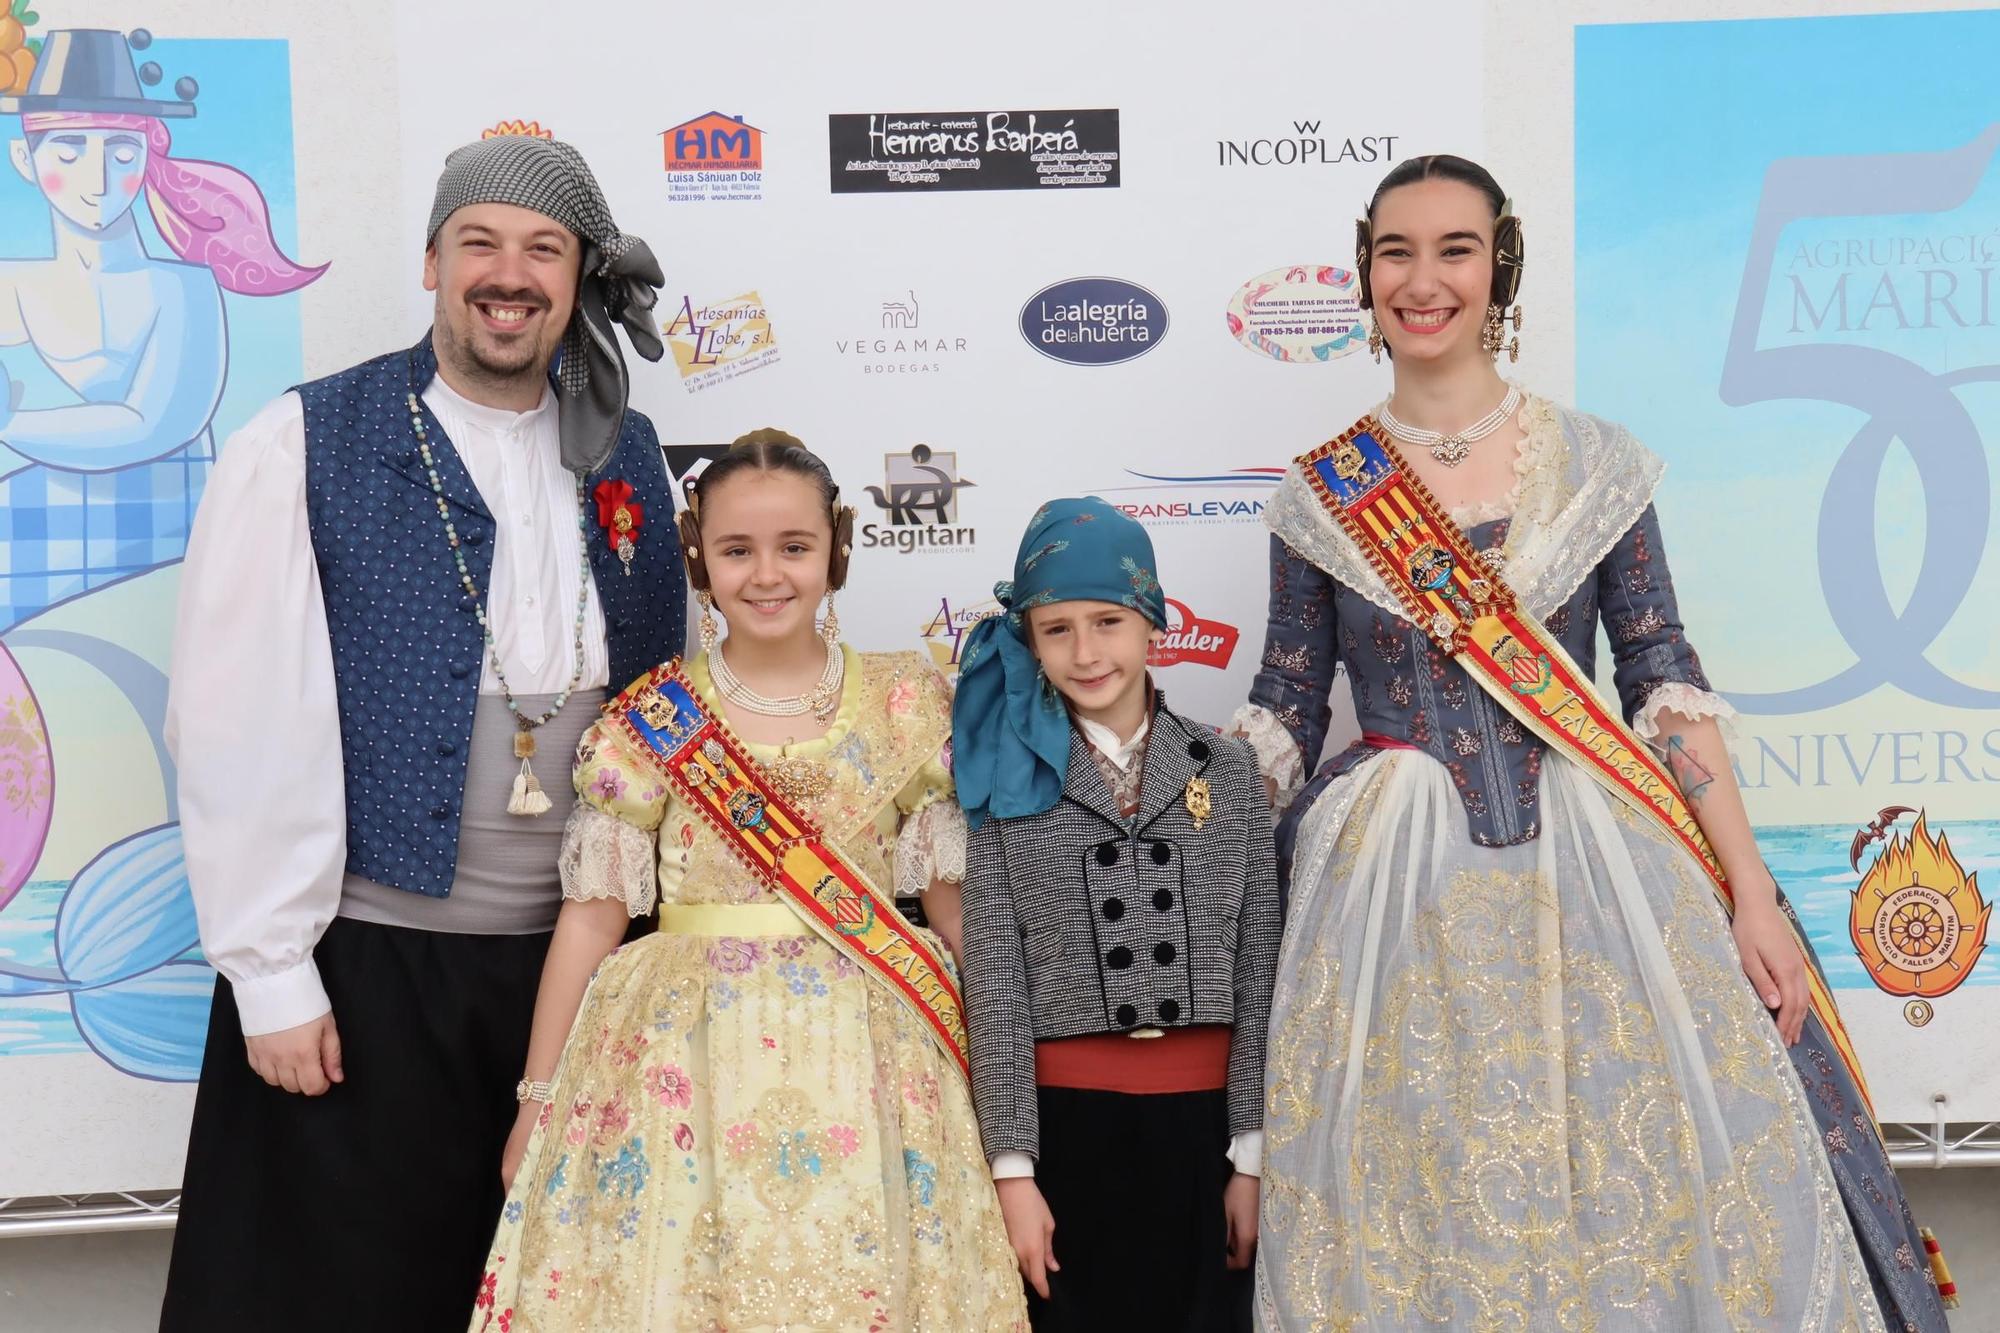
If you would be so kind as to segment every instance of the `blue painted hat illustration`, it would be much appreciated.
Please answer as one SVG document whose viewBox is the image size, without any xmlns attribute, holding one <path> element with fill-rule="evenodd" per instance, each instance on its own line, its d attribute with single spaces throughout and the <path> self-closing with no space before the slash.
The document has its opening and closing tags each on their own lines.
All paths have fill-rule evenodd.
<svg viewBox="0 0 2000 1333">
<path fill-rule="evenodd" d="M 158 82 L 162 74 L 157 64 L 149 61 L 142 70 L 135 62 L 134 49 L 144 50 L 153 40 L 147 30 L 135 30 L 129 38 L 116 30 L 70 29 L 48 32 L 25 95 L 0 97 L 0 113 L 72 112 L 134 114 L 163 118 L 193 117 L 198 86 L 192 78 L 183 77 L 175 83 L 176 100 L 146 96 L 145 86 Z"/>
</svg>

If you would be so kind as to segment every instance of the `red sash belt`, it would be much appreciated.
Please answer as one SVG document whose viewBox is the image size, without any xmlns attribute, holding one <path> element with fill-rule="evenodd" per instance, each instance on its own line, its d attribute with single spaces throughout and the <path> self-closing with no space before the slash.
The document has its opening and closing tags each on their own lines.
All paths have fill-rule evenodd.
<svg viewBox="0 0 2000 1333">
<path fill-rule="evenodd" d="M 1232 1028 L 1220 1024 L 1163 1029 L 1157 1036 L 1142 1037 L 1127 1033 L 1107 1033 L 1037 1042 L 1036 1049 L 1036 1083 L 1044 1087 L 1107 1091 L 1131 1094 L 1159 1094 L 1218 1090 L 1227 1086 Z"/>
</svg>

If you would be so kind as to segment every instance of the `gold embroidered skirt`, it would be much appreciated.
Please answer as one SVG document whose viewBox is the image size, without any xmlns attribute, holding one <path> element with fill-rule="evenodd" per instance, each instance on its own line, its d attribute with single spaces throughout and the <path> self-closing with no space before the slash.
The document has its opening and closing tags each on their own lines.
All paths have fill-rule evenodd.
<svg viewBox="0 0 2000 1333">
<path fill-rule="evenodd" d="M 745 912 L 746 936 L 662 932 L 619 950 L 603 963 L 584 1000 L 555 1078 L 556 1097 L 531 1141 L 505 1206 L 470 1327 L 476 1333 L 809 1330 L 1017 1330 L 1026 1328 L 1024 1300 L 964 1082 L 909 1013 L 816 936 L 754 932 L 784 927 L 784 906 L 694 908 L 709 913 Z"/>
<path fill-rule="evenodd" d="M 1265 1330 L 1442 1329 L 1874 1330 L 1883 1326 L 1804 1093 L 1775 1028 L 1741 971 L 1728 923 L 1696 866 L 1559 756 L 1548 755 L 1542 778 L 1543 832 L 1534 842 L 1500 849 L 1475 845 L 1448 773 L 1427 755 L 1396 753 L 1374 759 L 1325 790 L 1299 830 L 1291 908 L 1272 1011 L 1258 1287 L 1259 1323 Z"/>
</svg>

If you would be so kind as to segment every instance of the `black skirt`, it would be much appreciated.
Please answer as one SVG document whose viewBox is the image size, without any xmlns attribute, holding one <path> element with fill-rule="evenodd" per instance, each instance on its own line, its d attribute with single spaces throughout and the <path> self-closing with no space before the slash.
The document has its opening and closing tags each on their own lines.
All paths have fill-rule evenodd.
<svg viewBox="0 0 2000 1333">
<path fill-rule="evenodd" d="M 513 1090 L 522 1075 L 538 980 L 550 935 L 484 936 L 420 931 L 335 918 L 314 953 L 340 1035 L 345 1080 L 317 1098 L 270 1088 L 249 1068 L 232 987 L 218 978 L 189 1148 L 181 1207 L 161 1321 L 162 1333 L 299 1330 L 437 1333 L 465 1328 L 501 1206 L 500 1158 L 518 1110 Z"/>
<path fill-rule="evenodd" d="M 1149 1333 L 1223 1333 L 1251 1329 L 1252 1270 L 1230 1271 L 1225 1267 L 1227 1236 L 1222 1194 L 1234 1170 L 1226 1156 L 1229 1140 L 1225 1090 L 1145 1095 L 1046 1087 L 1038 1089 L 1041 1152 L 1035 1178 L 1056 1222 L 1051 1247 L 1061 1270 L 1049 1274 L 1050 1299 L 1028 1292 L 1031 1322 L 1038 1333 L 1105 1333 L 1109 1330 L 1145 1330 Z"/>
</svg>

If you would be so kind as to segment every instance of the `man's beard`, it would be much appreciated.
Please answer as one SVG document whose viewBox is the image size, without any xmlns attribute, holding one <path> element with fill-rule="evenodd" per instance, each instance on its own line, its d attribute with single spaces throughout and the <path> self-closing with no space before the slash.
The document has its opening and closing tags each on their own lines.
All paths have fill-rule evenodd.
<svg viewBox="0 0 2000 1333">
<path fill-rule="evenodd" d="M 506 344 L 489 345 L 480 337 L 481 331 L 475 322 L 479 316 L 467 301 L 467 316 L 463 328 L 447 318 L 440 298 L 437 325 L 440 334 L 438 354 L 466 379 L 502 388 L 510 388 L 546 378 L 555 349 L 526 338 L 517 338 Z"/>
</svg>

